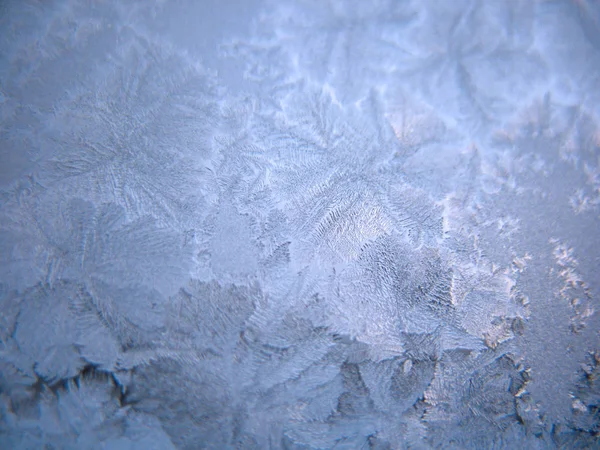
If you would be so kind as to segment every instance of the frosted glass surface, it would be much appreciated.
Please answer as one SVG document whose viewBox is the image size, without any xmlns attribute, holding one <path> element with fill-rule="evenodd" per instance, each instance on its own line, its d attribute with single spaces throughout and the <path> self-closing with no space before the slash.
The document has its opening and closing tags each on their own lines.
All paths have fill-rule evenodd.
<svg viewBox="0 0 600 450">
<path fill-rule="evenodd" d="M 121 0 L 9 0 L 0 2 L 0 449 L 539 449 L 600 447 L 600 5 L 597 0 L 302 0 Z"/>
</svg>

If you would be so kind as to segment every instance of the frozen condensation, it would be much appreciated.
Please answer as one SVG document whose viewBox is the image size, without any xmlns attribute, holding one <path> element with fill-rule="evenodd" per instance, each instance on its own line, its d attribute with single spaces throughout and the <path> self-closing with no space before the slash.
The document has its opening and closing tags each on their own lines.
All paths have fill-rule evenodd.
<svg viewBox="0 0 600 450">
<path fill-rule="evenodd" d="M 15 449 L 429 449 L 599 448 L 600 444 L 600 4 L 594 0 L 206 0 L 140 1 L 21 0 L 0 3 L 0 447 Z"/>
</svg>

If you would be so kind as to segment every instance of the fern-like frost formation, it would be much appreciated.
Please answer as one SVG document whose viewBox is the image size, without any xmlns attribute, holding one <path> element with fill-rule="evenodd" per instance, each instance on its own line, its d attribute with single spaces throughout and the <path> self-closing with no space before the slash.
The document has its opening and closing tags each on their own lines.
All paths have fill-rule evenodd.
<svg viewBox="0 0 600 450">
<path fill-rule="evenodd" d="M 600 440 L 600 116 L 600 8 L 594 0 L 433 1 L 251 0 L 82 2 L 77 0 L 25 1 L 0 3 L 0 447 L 18 449 L 257 449 L 598 448 Z"/>
</svg>

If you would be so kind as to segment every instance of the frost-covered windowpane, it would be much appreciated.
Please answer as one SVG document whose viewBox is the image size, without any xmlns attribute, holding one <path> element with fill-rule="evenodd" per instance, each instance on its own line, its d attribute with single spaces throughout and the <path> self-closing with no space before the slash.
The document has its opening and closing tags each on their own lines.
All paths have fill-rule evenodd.
<svg viewBox="0 0 600 450">
<path fill-rule="evenodd" d="M 221 449 L 600 448 L 600 3 L 594 0 L 128 0 L 124 1 L 26 0 L 0 2 L 0 448 Z"/>
</svg>

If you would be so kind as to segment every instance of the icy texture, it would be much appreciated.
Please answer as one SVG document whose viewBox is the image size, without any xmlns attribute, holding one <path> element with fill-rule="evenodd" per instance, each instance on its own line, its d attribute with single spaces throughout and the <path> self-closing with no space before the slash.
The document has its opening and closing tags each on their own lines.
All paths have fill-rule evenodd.
<svg viewBox="0 0 600 450">
<path fill-rule="evenodd" d="M 600 444 L 600 4 L 594 0 L 157 1 L 1 1 L 0 6 L 0 448 L 223 449 L 594 448 Z"/>
</svg>

